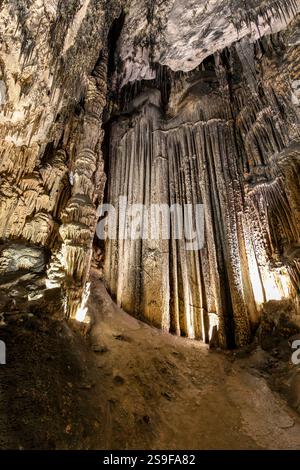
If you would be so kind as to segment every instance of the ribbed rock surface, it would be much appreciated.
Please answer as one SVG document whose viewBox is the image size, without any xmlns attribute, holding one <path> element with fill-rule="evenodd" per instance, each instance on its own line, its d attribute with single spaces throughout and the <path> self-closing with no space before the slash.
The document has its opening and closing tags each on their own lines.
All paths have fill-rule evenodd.
<svg viewBox="0 0 300 470">
<path fill-rule="evenodd" d="M 119 240 L 107 242 L 105 273 L 108 285 L 122 307 L 168 331 L 208 340 L 214 325 L 218 325 L 221 346 L 246 344 L 258 322 L 262 303 L 294 297 L 296 306 L 299 286 L 299 162 L 299 102 L 295 92 L 299 75 L 299 21 L 295 20 L 285 32 L 267 36 L 253 43 L 247 37 L 221 52 L 217 52 L 191 73 L 174 73 L 165 68 L 157 67 L 156 79 L 128 85 L 123 91 L 120 117 L 112 124 L 109 158 L 109 186 L 108 201 L 116 206 L 119 195 L 128 197 L 128 203 L 152 204 L 203 203 L 205 208 L 205 247 L 199 251 L 187 251 L 184 241 Z"/>
<path fill-rule="evenodd" d="M 50 261 L 44 273 L 47 288 L 63 288 L 62 300 L 66 316 L 75 316 L 81 303 L 86 279 L 88 275 L 96 222 L 97 201 L 102 199 L 104 179 L 101 146 L 103 134 L 101 117 L 106 98 L 107 34 L 114 18 L 120 14 L 120 1 L 110 1 L 109 6 L 90 0 L 53 0 L 45 2 L 41 0 L 1 1 L 0 24 L 1 45 L 0 62 L 0 139 L 1 167 L 0 236 L 2 241 L 18 240 L 50 250 Z M 6 291 L 13 304 L 27 300 L 27 292 L 22 296 Z"/>
<path fill-rule="evenodd" d="M 107 202 L 115 202 L 119 196 L 127 196 L 129 201 L 146 203 L 199 202 L 205 205 L 205 248 L 199 252 L 187 252 L 178 241 L 108 243 L 106 247 L 105 276 L 110 289 L 124 308 L 162 328 L 176 333 L 208 340 L 215 325 L 219 330 L 219 342 L 222 346 L 246 343 L 259 319 L 260 306 L 270 299 L 290 298 L 296 306 L 299 287 L 299 107 L 300 100 L 298 0 L 205 1 L 153 0 L 69 0 L 1 0 L 0 5 L 0 278 L 1 311 L 7 316 L 38 308 L 54 313 L 62 303 L 66 317 L 74 317 L 84 309 L 97 220 L 96 208 L 103 200 L 106 175 L 109 179 Z M 103 113 L 110 142 L 106 156 L 108 172 L 104 175 L 103 140 Z M 107 126 L 109 118 L 115 122 Z"/>
</svg>

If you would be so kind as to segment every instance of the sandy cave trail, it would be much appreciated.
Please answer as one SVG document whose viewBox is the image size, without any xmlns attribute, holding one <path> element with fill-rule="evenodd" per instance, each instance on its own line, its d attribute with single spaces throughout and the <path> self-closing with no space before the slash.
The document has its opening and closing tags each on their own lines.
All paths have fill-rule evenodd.
<svg viewBox="0 0 300 470">
<path fill-rule="evenodd" d="M 105 437 L 103 446 L 107 449 L 136 449 L 140 448 L 155 449 L 300 449 L 300 418 L 280 396 L 270 390 L 264 378 L 230 359 L 226 354 L 209 351 L 208 347 L 198 342 L 168 335 L 138 321 L 125 313 L 112 301 L 104 286 L 93 272 L 90 309 L 95 321 L 91 332 L 91 341 L 99 372 L 96 382 L 101 381 L 101 395 L 98 402 L 107 401 L 103 431 Z"/>
</svg>

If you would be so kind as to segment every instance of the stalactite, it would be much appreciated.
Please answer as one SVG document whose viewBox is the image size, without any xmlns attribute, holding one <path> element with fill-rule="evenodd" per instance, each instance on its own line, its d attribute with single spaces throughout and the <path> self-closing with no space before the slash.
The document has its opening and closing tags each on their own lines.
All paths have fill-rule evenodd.
<svg viewBox="0 0 300 470">
<path fill-rule="evenodd" d="M 174 1 L 114 0 L 107 2 L 80 0 L 48 2 L 17 0 L 1 2 L 0 115 L 0 196 L 1 244 L 15 244 L 10 256 L 25 248 L 41 253 L 43 270 L 38 272 L 49 288 L 57 288 L 68 318 L 83 317 L 97 216 L 96 207 L 102 203 L 106 179 L 102 143 L 107 129 L 111 137 L 107 156 L 108 200 L 117 206 L 120 194 L 128 197 L 128 203 L 161 204 L 205 204 L 205 246 L 199 251 L 187 251 L 183 240 L 124 240 L 107 242 L 105 266 L 106 282 L 120 305 L 133 314 L 167 331 L 224 346 L 246 345 L 259 321 L 262 304 L 269 300 L 289 297 L 298 305 L 300 271 L 299 260 L 299 19 L 294 17 L 300 10 L 299 0 L 201 2 L 189 0 L 184 5 Z"/>
<path fill-rule="evenodd" d="M 104 50 L 100 55 L 98 62 L 89 80 L 84 106 L 84 113 L 81 125 L 81 131 L 78 135 L 77 147 L 72 164 L 72 177 L 74 181 L 71 191 L 71 196 L 61 215 L 62 225 L 59 230 L 63 243 L 61 249 L 61 255 L 57 255 L 53 260 L 54 266 L 59 262 L 59 268 L 57 272 L 54 267 L 50 267 L 51 283 L 56 284 L 53 276 L 56 271 L 59 277 L 59 282 L 65 283 L 67 300 L 66 305 L 66 313 L 67 317 L 75 318 L 82 301 L 82 296 L 89 273 L 93 240 L 97 222 L 95 200 L 103 198 L 104 182 L 103 168 L 101 150 L 101 143 L 103 136 L 101 129 L 101 119 L 106 100 L 106 78 L 107 56 Z M 65 274 L 65 280 L 61 274 L 62 270 Z"/>
<path fill-rule="evenodd" d="M 96 205 L 102 200 L 105 180 L 101 149 L 103 134 L 101 127 L 102 113 L 106 100 L 106 54 L 99 55 L 99 51 L 106 48 L 107 37 L 111 23 L 119 15 L 122 1 L 111 1 L 108 9 L 103 2 L 85 2 L 84 9 L 80 0 L 46 2 L 17 0 L 1 4 L 0 24 L 2 36 L 0 67 L 1 77 L 1 100 L 5 98 L 5 102 L 0 104 L 1 120 L 0 124 L 1 184 L 0 194 L 1 240 L 8 243 L 17 240 L 50 251 L 50 262 L 38 282 L 46 282 L 48 288 L 59 289 L 59 300 L 64 300 L 66 317 L 75 317 L 88 276 L 96 219 Z"/>
<path fill-rule="evenodd" d="M 199 251 L 186 251 L 185 242 L 172 238 L 168 240 L 106 240 L 105 277 L 109 289 L 123 308 L 165 330 L 206 341 L 212 339 L 212 331 L 217 328 L 219 345 L 223 347 L 247 344 L 258 321 L 262 304 L 269 300 L 280 300 L 292 295 L 292 285 L 299 276 L 297 254 L 288 261 L 283 255 L 284 246 L 299 246 L 299 224 L 295 218 L 298 198 L 298 178 L 292 168 L 299 165 L 298 155 L 299 143 L 294 141 L 299 119 L 291 101 L 287 99 L 290 91 L 286 81 L 285 58 L 288 53 L 285 47 L 271 45 L 281 43 L 280 37 L 277 41 L 268 40 L 268 54 L 256 56 L 262 49 L 262 40 L 253 45 L 244 40 L 210 59 L 192 73 L 179 74 L 157 67 L 155 79 L 126 85 L 118 105 L 121 112 L 110 129 L 108 197 L 107 201 L 117 207 L 119 196 L 127 196 L 128 204 L 139 203 L 149 208 L 153 204 L 205 204 L 205 247 Z M 257 79 L 258 59 L 262 71 Z M 276 69 L 276 84 L 271 78 Z M 285 107 L 279 104 L 284 95 Z M 293 185 L 293 190 L 289 191 L 286 185 Z"/>
</svg>

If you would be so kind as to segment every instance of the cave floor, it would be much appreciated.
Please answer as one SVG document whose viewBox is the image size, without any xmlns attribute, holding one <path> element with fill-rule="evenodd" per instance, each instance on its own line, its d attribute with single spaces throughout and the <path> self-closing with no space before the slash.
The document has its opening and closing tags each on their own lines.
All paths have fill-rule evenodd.
<svg viewBox="0 0 300 470">
<path fill-rule="evenodd" d="M 269 388 L 266 379 L 256 366 L 241 359 L 234 359 L 232 355 L 210 350 L 201 343 L 167 335 L 130 317 L 115 305 L 95 271 L 92 271 L 92 293 L 89 308 L 94 320 L 93 328 L 85 338 L 59 322 L 31 318 L 29 323 L 23 322 L 12 341 L 10 328 L 1 330 L 2 337 L 6 335 L 8 347 L 8 365 L 0 368 L 1 381 L 0 386 L 0 448 L 37 449 L 238 449 L 300 449 L 300 417 L 279 394 Z"/>
<path fill-rule="evenodd" d="M 205 344 L 164 334 L 130 317 L 114 304 L 101 283 L 93 280 L 93 298 L 91 308 L 96 320 L 91 335 L 93 348 L 108 352 L 97 353 L 97 361 L 107 402 L 106 425 L 106 448 L 141 448 L 145 447 L 153 449 L 283 449 L 300 449 L 300 421 L 298 415 L 288 407 L 279 395 L 271 391 L 265 380 L 256 369 L 244 365 L 243 361 L 231 361 L 231 355 L 210 351 Z M 118 435 L 118 429 L 124 429 L 124 434 Z"/>
</svg>

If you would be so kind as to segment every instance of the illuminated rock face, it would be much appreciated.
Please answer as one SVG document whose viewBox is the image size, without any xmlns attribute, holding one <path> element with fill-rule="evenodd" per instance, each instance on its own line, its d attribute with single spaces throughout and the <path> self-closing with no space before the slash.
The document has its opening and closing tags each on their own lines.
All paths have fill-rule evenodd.
<svg viewBox="0 0 300 470">
<path fill-rule="evenodd" d="M 210 0 L 206 1 L 190 0 L 183 2 L 179 0 L 132 0 L 129 4 L 129 8 L 122 33 L 120 44 L 120 58 L 124 64 L 123 83 L 132 82 L 138 79 L 144 79 L 154 78 L 156 71 L 152 66 L 153 62 L 168 66 L 174 71 L 182 71 L 187 72 L 196 68 L 204 59 L 217 51 L 221 50 L 246 36 L 255 41 L 266 34 L 275 33 L 285 28 L 287 24 L 299 11 L 300 5 L 298 0 L 251 0 L 243 2 L 239 0 Z"/>
<path fill-rule="evenodd" d="M 203 2 L 188 0 L 184 6 L 178 0 L 111 0 L 105 7 L 96 0 L 4 1 L 0 2 L 0 141 L 1 161 L 0 238 L 1 310 L 18 312 L 32 305 L 40 294 L 49 311 L 62 307 L 62 314 L 73 318 L 83 313 L 97 220 L 96 208 L 103 200 L 105 182 L 108 177 L 107 202 L 114 202 L 120 196 L 127 196 L 130 202 L 155 203 L 197 202 L 205 205 L 205 247 L 200 251 L 187 252 L 178 241 L 108 242 L 105 251 L 105 279 L 111 291 L 126 310 L 168 331 L 208 341 L 217 328 L 220 346 L 241 345 L 250 340 L 252 327 L 258 323 L 260 308 L 266 301 L 288 297 L 295 301 L 299 284 L 299 88 L 299 25 L 296 15 L 300 8 L 299 0 L 250 0 L 242 9 L 235 0 Z M 104 175 L 103 140 L 103 110 L 106 120 L 113 119 L 115 123 L 105 126 L 109 139 L 106 155 L 108 172 Z"/>
<path fill-rule="evenodd" d="M 157 67 L 155 79 L 127 86 L 123 89 L 119 115 L 111 126 L 108 177 L 108 202 L 116 205 L 120 195 L 127 197 L 129 203 L 152 204 L 194 203 L 205 204 L 205 247 L 199 251 L 186 251 L 184 242 L 173 239 L 169 241 L 141 240 L 107 241 L 105 275 L 109 288 L 123 308 L 167 331 L 207 340 L 211 337 L 214 325 L 218 330 L 218 341 L 223 346 L 246 344 L 259 320 L 262 306 L 267 301 L 294 298 L 296 307 L 299 284 L 299 177 L 300 163 L 298 99 L 295 94 L 299 63 L 300 24 L 296 21 L 284 32 L 265 37 L 253 43 L 247 38 L 208 58 L 195 70 L 189 73 L 175 73 L 166 68 Z"/>
<path fill-rule="evenodd" d="M 101 149 L 103 135 L 101 118 L 106 99 L 106 73 L 107 35 L 112 22 L 120 13 L 121 2 L 111 1 L 109 10 L 105 10 L 100 2 L 75 0 L 27 1 L 17 0 L 13 2 L 3 0 L 0 6 L 1 53 L 0 58 L 0 127 L 1 169 L 0 236 L 7 248 L 8 240 L 17 240 L 50 251 L 50 259 L 43 273 L 45 293 L 48 289 L 59 289 L 65 316 L 74 317 L 81 304 L 85 285 L 88 276 L 96 223 L 96 207 L 101 200 L 105 181 Z M 14 298 L 13 292 L 6 293 L 18 312 L 18 302 L 24 308 L 27 292 Z"/>
</svg>

